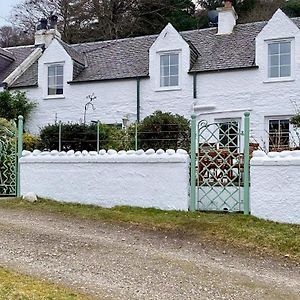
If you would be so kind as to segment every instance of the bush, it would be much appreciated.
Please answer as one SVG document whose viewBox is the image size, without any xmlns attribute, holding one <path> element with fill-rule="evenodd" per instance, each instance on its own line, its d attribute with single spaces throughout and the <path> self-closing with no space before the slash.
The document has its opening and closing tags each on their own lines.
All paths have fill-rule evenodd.
<svg viewBox="0 0 300 300">
<path fill-rule="evenodd" d="M 36 103 L 30 102 L 29 101 L 26 96 L 25 92 L 17 92 L 4 91 L 0 92 L 0 117 L 4 118 L 8 120 L 16 120 L 20 114 L 21 115 L 23 116 L 25 121 L 27 120 L 29 116 L 32 111 L 36 106 Z"/>
<path fill-rule="evenodd" d="M 161 148 L 165 150 L 170 149 L 176 149 L 181 148 L 189 151 L 190 145 L 190 127 L 189 120 L 177 114 L 168 113 L 164 113 L 160 111 L 156 111 L 156 112 L 149 116 L 144 119 L 138 126 L 138 144 L 139 148 L 146 150 L 151 148 L 157 150 Z M 130 133 L 134 141 L 134 125 L 130 129 Z"/>
<path fill-rule="evenodd" d="M 290 123 L 294 125 L 294 127 L 299 128 L 300 128 L 300 113 L 297 113 L 297 114 L 293 116 L 290 120 Z"/>
<path fill-rule="evenodd" d="M 40 149 L 41 147 L 41 140 L 38 136 L 32 135 L 28 133 L 24 133 L 23 136 L 23 149 L 28 151 L 32 151 L 36 149 Z"/>
<path fill-rule="evenodd" d="M 66 151 L 70 150 L 79 151 L 87 150 L 88 151 L 95 151 L 97 148 L 97 124 L 91 124 L 87 125 L 75 123 L 61 123 L 62 137 L 62 150 Z M 100 149 L 111 149 L 120 150 L 126 147 L 124 138 L 125 132 L 121 129 L 116 126 L 112 126 L 100 124 Z M 52 125 L 48 125 L 41 129 L 40 135 L 41 143 L 39 148 L 42 150 L 46 149 L 49 150 L 59 150 L 59 124 L 54 124 Z"/>
</svg>

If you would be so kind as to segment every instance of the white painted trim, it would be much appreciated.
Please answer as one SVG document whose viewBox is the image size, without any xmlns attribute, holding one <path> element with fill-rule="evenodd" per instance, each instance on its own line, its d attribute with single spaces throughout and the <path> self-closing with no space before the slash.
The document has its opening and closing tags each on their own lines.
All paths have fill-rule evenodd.
<svg viewBox="0 0 300 300">
<path fill-rule="evenodd" d="M 170 91 L 177 91 L 181 90 L 182 74 L 182 50 L 180 49 L 174 49 L 176 50 L 158 51 L 156 52 L 156 56 L 157 60 L 156 64 L 158 64 L 158 68 L 157 69 L 159 73 L 158 74 L 156 82 L 156 87 L 155 91 L 157 92 Z M 164 55 L 168 55 L 170 54 L 178 54 L 178 84 L 177 86 L 173 86 L 161 87 L 160 83 L 161 81 L 161 64 L 160 66 L 161 60 L 161 56 Z"/>
<path fill-rule="evenodd" d="M 281 82 L 294 81 L 295 79 L 295 39 L 296 38 L 293 37 L 289 38 L 277 39 L 273 39 L 265 40 L 266 53 L 267 59 L 266 58 L 267 63 L 267 67 L 266 70 L 267 74 L 265 74 L 266 80 L 264 80 L 264 83 Z M 277 43 L 283 43 L 286 42 L 290 42 L 291 44 L 291 75 L 286 77 L 269 77 L 269 50 L 268 48 L 270 44 Z"/>
<path fill-rule="evenodd" d="M 36 48 L 17 68 L 7 77 L 2 81 L 8 84 L 9 87 L 17 78 L 18 78 L 31 66 L 40 58 L 43 52 L 41 48 Z"/>
</svg>

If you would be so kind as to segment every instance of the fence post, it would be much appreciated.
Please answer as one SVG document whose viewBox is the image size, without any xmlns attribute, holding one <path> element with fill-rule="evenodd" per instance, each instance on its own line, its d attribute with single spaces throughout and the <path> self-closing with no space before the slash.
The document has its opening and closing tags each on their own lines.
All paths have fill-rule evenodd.
<svg viewBox="0 0 300 300">
<path fill-rule="evenodd" d="M 244 120 L 244 214 L 249 216 L 250 212 L 250 155 L 249 151 L 250 131 L 250 113 L 245 111 L 244 115 L 245 119 Z"/>
<path fill-rule="evenodd" d="M 196 130 L 197 125 L 196 122 L 196 116 L 194 113 L 191 117 L 191 166 L 191 176 L 190 183 L 191 181 L 190 200 L 190 211 L 194 212 L 196 209 Z"/>
<path fill-rule="evenodd" d="M 100 121 L 98 121 L 97 124 L 97 152 L 99 155 L 100 149 Z"/>
<path fill-rule="evenodd" d="M 59 123 L 59 147 L 58 151 L 61 152 L 62 150 L 62 125 L 60 120 Z"/>
<path fill-rule="evenodd" d="M 17 182 L 16 191 L 17 197 L 19 197 L 21 196 L 20 185 L 20 160 L 22 156 L 23 144 L 23 127 L 24 119 L 22 115 L 18 116 L 18 128 L 17 147 L 17 152 L 18 150 L 17 157 Z"/>
<path fill-rule="evenodd" d="M 139 150 L 138 149 L 138 124 L 136 121 L 135 126 L 135 151 Z"/>
</svg>

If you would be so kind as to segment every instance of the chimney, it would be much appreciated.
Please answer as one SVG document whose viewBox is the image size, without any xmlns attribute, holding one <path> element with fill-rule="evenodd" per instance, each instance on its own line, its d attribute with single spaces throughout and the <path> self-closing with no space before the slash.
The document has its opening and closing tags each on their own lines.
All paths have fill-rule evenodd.
<svg viewBox="0 0 300 300">
<path fill-rule="evenodd" d="M 40 22 L 37 27 L 37 29 L 35 35 L 35 45 L 44 45 L 46 49 L 49 45 L 50 45 L 51 41 L 55 38 L 61 39 L 61 34 L 58 32 L 57 27 L 57 20 L 58 20 L 57 16 L 53 15 L 51 15 L 49 19 L 50 19 L 50 23 L 48 26 L 48 20 L 44 18 L 40 20 Z"/>
<path fill-rule="evenodd" d="M 232 5 L 232 0 L 225 0 L 225 2 L 224 7 L 220 8 L 217 8 L 218 14 L 218 35 L 229 34 L 231 34 L 236 24 L 236 20 L 238 19 L 238 16 L 233 6 Z"/>
</svg>

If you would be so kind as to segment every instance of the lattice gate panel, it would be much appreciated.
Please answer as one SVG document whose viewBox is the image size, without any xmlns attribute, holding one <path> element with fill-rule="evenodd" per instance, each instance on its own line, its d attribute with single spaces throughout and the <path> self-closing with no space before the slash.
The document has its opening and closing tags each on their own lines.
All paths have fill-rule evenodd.
<svg viewBox="0 0 300 300">
<path fill-rule="evenodd" d="M 0 119 L 0 197 L 16 196 L 17 192 L 17 136 L 16 132 L 17 132 L 16 126 L 13 122 L 9 122 L 3 119 Z"/>
<path fill-rule="evenodd" d="M 242 134 L 239 122 L 235 120 L 227 120 L 209 124 L 205 121 L 198 122 L 198 146 L 197 165 L 198 169 L 197 176 L 197 204 L 199 210 L 214 211 L 243 211 L 243 175 L 244 157 L 242 149 Z"/>
</svg>

